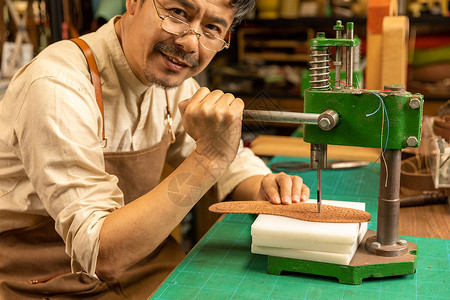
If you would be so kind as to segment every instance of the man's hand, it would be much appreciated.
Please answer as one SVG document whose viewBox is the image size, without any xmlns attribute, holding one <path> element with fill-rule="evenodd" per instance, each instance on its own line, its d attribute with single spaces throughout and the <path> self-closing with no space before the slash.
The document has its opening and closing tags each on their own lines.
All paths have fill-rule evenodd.
<svg viewBox="0 0 450 300">
<path fill-rule="evenodd" d="M 231 94 L 227 93 L 226 94 L 219 90 L 211 91 L 203 86 L 190 99 L 180 102 L 179 107 L 182 116 L 184 129 L 196 142 L 196 150 L 199 154 L 212 159 L 217 159 L 226 162 L 223 167 L 227 168 L 230 163 L 234 160 L 238 149 L 241 136 L 242 116 L 244 105 L 243 100 L 236 98 Z"/>
<path fill-rule="evenodd" d="M 244 201 L 247 200 L 260 200 L 269 201 L 274 204 L 288 204 L 307 201 L 310 195 L 310 189 L 303 182 L 302 178 L 298 176 L 292 176 L 282 172 L 282 173 L 252 176 L 246 179 L 239 184 L 231 194 L 231 199 Z"/>
<path fill-rule="evenodd" d="M 281 173 L 271 174 L 266 175 L 262 178 L 261 183 L 260 189 L 256 200 L 262 200 L 269 201 L 274 204 L 286 204 L 297 203 L 301 201 L 304 202 L 308 200 L 310 195 L 310 189 L 303 182 L 302 178 L 298 176 L 289 175 L 282 172 Z"/>
</svg>

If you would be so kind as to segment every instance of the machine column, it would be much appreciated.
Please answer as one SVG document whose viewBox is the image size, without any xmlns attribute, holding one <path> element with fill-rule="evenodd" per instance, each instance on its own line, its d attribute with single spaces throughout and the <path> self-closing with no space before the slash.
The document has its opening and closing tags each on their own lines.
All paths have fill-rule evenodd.
<svg viewBox="0 0 450 300">
<path fill-rule="evenodd" d="M 377 231 L 376 237 L 368 238 L 365 245 L 367 250 L 372 253 L 377 255 L 390 257 L 404 255 L 408 250 L 408 245 L 406 241 L 398 239 L 399 214 L 400 210 L 400 193 L 401 149 L 386 149 L 380 164 L 380 180 L 378 204 Z"/>
<path fill-rule="evenodd" d="M 383 245 L 393 245 L 397 244 L 399 219 L 400 203 L 399 194 L 400 196 L 400 184 L 401 150 L 396 150 L 386 149 L 380 167 L 380 180 L 378 206 L 377 235 L 377 241 Z M 387 164 L 388 170 L 385 169 Z"/>
</svg>

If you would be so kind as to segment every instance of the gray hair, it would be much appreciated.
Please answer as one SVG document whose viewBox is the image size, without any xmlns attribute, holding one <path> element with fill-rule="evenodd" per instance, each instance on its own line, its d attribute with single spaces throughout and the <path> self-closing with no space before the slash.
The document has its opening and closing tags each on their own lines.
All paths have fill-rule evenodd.
<svg viewBox="0 0 450 300">
<path fill-rule="evenodd" d="M 235 27 L 251 12 L 252 12 L 256 5 L 256 0 L 230 0 L 230 7 L 234 8 L 236 11 L 234 17 L 234 19 L 230 28 L 230 30 L 231 30 Z M 141 0 L 140 6 L 141 5 L 147 0 Z"/>
<path fill-rule="evenodd" d="M 236 9 L 233 22 L 230 28 L 231 29 L 232 29 L 240 23 L 246 16 L 252 12 L 255 7 L 256 3 L 256 0 L 230 0 L 230 5 Z"/>
</svg>

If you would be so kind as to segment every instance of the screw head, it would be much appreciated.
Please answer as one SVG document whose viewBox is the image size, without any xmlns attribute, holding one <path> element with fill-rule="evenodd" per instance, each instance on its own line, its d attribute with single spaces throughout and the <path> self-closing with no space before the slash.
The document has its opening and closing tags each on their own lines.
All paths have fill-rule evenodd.
<svg viewBox="0 0 450 300">
<path fill-rule="evenodd" d="M 404 246 L 407 245 L 407 241 L 402 239 L 400 239 L 397 241 L 398 245 Z"/>
<path fill-rule="evenodd" d="M 377 249 L 381 247 L 381 243 L 374 241 L 374 243 L 373 241 L 371 245 L 372 247 L 373 248 Z"/>
<path fill-rule="evenodd" d="M 320 128 L 324 129 L 328 129 L 330 127 L 331 123 L 329 119 L 327 118 L 321 118 L 318 123 Z"/>
<path fill-rule="evenodd" d="M 420 108 L 421 102 L 422 101 L 418 98 L 412 98 L 411 100 L 410 98 L 409 104 L 410 108 L 415 109 L 416 109 Z"/>
<path fill-rule="evenodd" d="M 344 30 L 344 25 L 343 27 L 342 22 L 341 20 L 337 20 L 336 23 L 335 27 L 334 25 L 333 28 L 333 29 L 337 31 Z"/>
<path fill-rule="evenodd" d="M 417 137 L 413 136 L 409 136 L 411 137 L 408 137 L 407 141 L 406 141 L 408 146 L 411 147 L 416 147 L 418 145 L 418 141 Z"/>
</svg>

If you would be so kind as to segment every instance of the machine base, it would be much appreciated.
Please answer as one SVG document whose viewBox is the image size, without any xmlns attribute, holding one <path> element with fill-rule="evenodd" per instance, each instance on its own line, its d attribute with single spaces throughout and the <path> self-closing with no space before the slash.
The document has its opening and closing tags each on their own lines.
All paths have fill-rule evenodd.
<svg viewBox="0 0 450 300">
<path fill-rule="evenodd" d="M 342 265 L 295 259 L 270 256 L 268 258 L 268 273 L 275 275 L 280 275 L 282 271 L 286 271 L 326 276 L 334 277 L 338 278 L 340 284 L 347 284 L 358 285 L 362 283 L 362 279 L 372 277 L 385 277 L 412 274 L 416 272 L 417 262 L 417 245 L 408 242 L 408 252 L 403 255 L 395 257 L 388 257 L 380 256 L 368 253 L 364 248 L 365 240 L 370 237 L 376 235 L 375 231 L 368 230 L 349 265 Z"/>
</svg>

